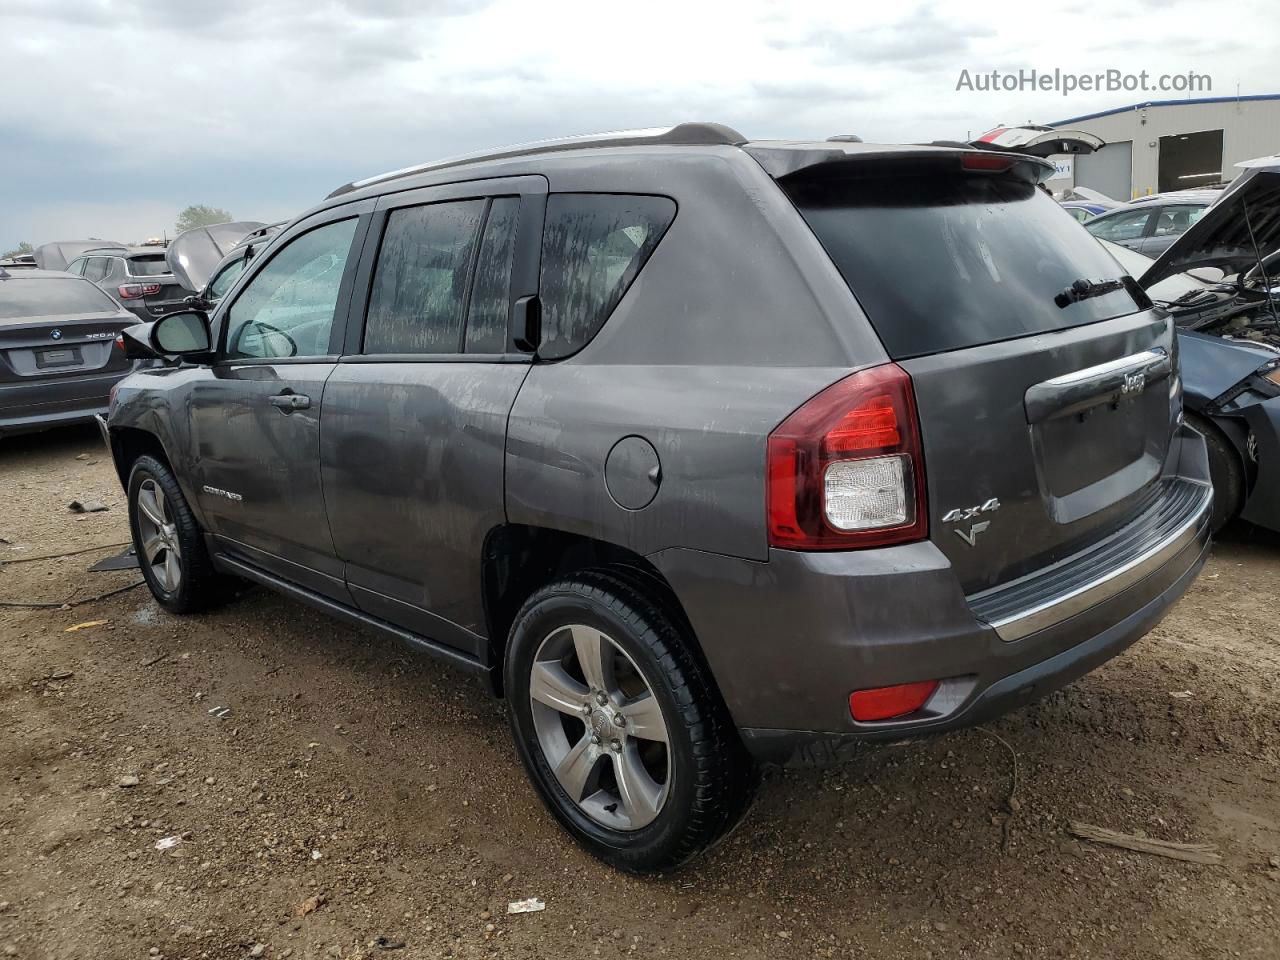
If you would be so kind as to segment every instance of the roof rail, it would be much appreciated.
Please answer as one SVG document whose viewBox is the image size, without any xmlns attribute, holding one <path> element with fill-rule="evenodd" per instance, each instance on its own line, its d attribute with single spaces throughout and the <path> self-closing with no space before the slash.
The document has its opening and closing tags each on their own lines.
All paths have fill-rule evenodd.
<svg viewBox="0 0 1280 960">
<path fill-rule="evenodd" d="M 732 128 L 718 123 L 700 122 L 687 122 L 670 127 L 650 128 L 555 138 L 472 153 L 404 168 L 346 184 L 331 192 L 326 199 L 333 198 L 374 184 L 418 174 L 477 162 L 591 147 L 658 145 L 742 145 L 748 139 Z"/>
</svg>

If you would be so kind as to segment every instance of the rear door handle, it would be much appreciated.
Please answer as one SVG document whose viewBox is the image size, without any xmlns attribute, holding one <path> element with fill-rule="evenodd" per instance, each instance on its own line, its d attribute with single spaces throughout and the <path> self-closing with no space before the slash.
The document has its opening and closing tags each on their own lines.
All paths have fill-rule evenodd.
<svg viewBox="0 0 1280 960">
<path fill-rule="evenodd" d="M 311 400 L 309 396 L 289 392 L 273 396 L 269 398 L 270 403 L 286 413 L 296 410 L 307 409 L 311 406 Z"/>
</svg>

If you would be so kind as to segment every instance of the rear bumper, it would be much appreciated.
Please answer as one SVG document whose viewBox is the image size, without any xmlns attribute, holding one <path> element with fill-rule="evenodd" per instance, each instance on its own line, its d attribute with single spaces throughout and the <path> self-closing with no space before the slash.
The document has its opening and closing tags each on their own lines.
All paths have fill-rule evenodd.
<svg viewBox="0 0 1280 960">
<path fill-rule="evenodd" d="M 1158 514 L 1172 496 L 1183 496 L 1180 511 L 1134 518 L 1130 537 L 1139 547 L 1111 566 L 1100 566 L 1097 556 L 1077 556 L 1044 572 L 1035 591 L 1020 581 L 1026 611 L 1003 609 L 1034 629 L 1008 640 L 981 615 L 981 597 L 965 597 L 945 556 L 929 541 L 878 550 L 821 554 L 774 550 L 765 564 L 685 550 L 664 551 L 652 558 L 679 595 L 734 719 L 751 751 L 764 760 L 826 762 L 857 741 L 938 732 L 977 723 L 1026 703 L 1073 680 L 1116 655 L 1149 631 L 1193 580 L 1207 557 L 1212 499 L 1204 441 L 1186 427 L 1179 437 L 1169 495 L 1150 509 Z M 906 717 L 872 723 L 856 723 L 849 714 L 848 695 L 854 690 L 935 679 L 944 681 L 924 708 Z"/>
<path fill-rule="evenodd" d="M 95 415 L 107 413 L 110 389 L 133 371 L 125 370 L 103 376 L 69 379 L 64 381 L 50 380 L 37 383 L 0 384 L 0 436 L 28 432 L 93 420 Z"/>
</svg>

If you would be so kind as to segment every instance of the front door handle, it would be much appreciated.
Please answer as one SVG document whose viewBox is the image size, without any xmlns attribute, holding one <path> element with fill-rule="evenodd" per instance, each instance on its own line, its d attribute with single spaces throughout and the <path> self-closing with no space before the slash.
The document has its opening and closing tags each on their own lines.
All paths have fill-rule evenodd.
<svg viewBox="0 0 1280 960">
<path fill-rule="evenodd" d="M 286 413 L 296 410 L 307 409 L 311 406 L 311 400 L 309 396 L 287 392 L 269 398 L 270 403 Z"/>
</svg>

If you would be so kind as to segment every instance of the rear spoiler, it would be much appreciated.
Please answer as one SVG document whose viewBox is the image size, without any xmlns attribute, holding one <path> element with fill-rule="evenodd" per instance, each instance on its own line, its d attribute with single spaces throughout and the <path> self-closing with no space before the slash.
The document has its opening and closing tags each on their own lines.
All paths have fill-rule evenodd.
<svg viewBox="0 0 1280 960">
<path fill-rule="evenodd" d="M 962 173 L 1010 174 L 1032 184 L 1040 183 L 1054 172 L 1053 164 L 1041 158 L 1012 152 L 999 152 L 976 149 L 966 144 L 954 143 L 923 144 L 904 147 L 890 147 L 849 142 L 834 143 L 748 143 L 741 148 L 750 155 L 777 181 L 802 176 L 854 176 L 890 172 L 906 175 L 923 175 L 947 172 Z"/>
</svg>

